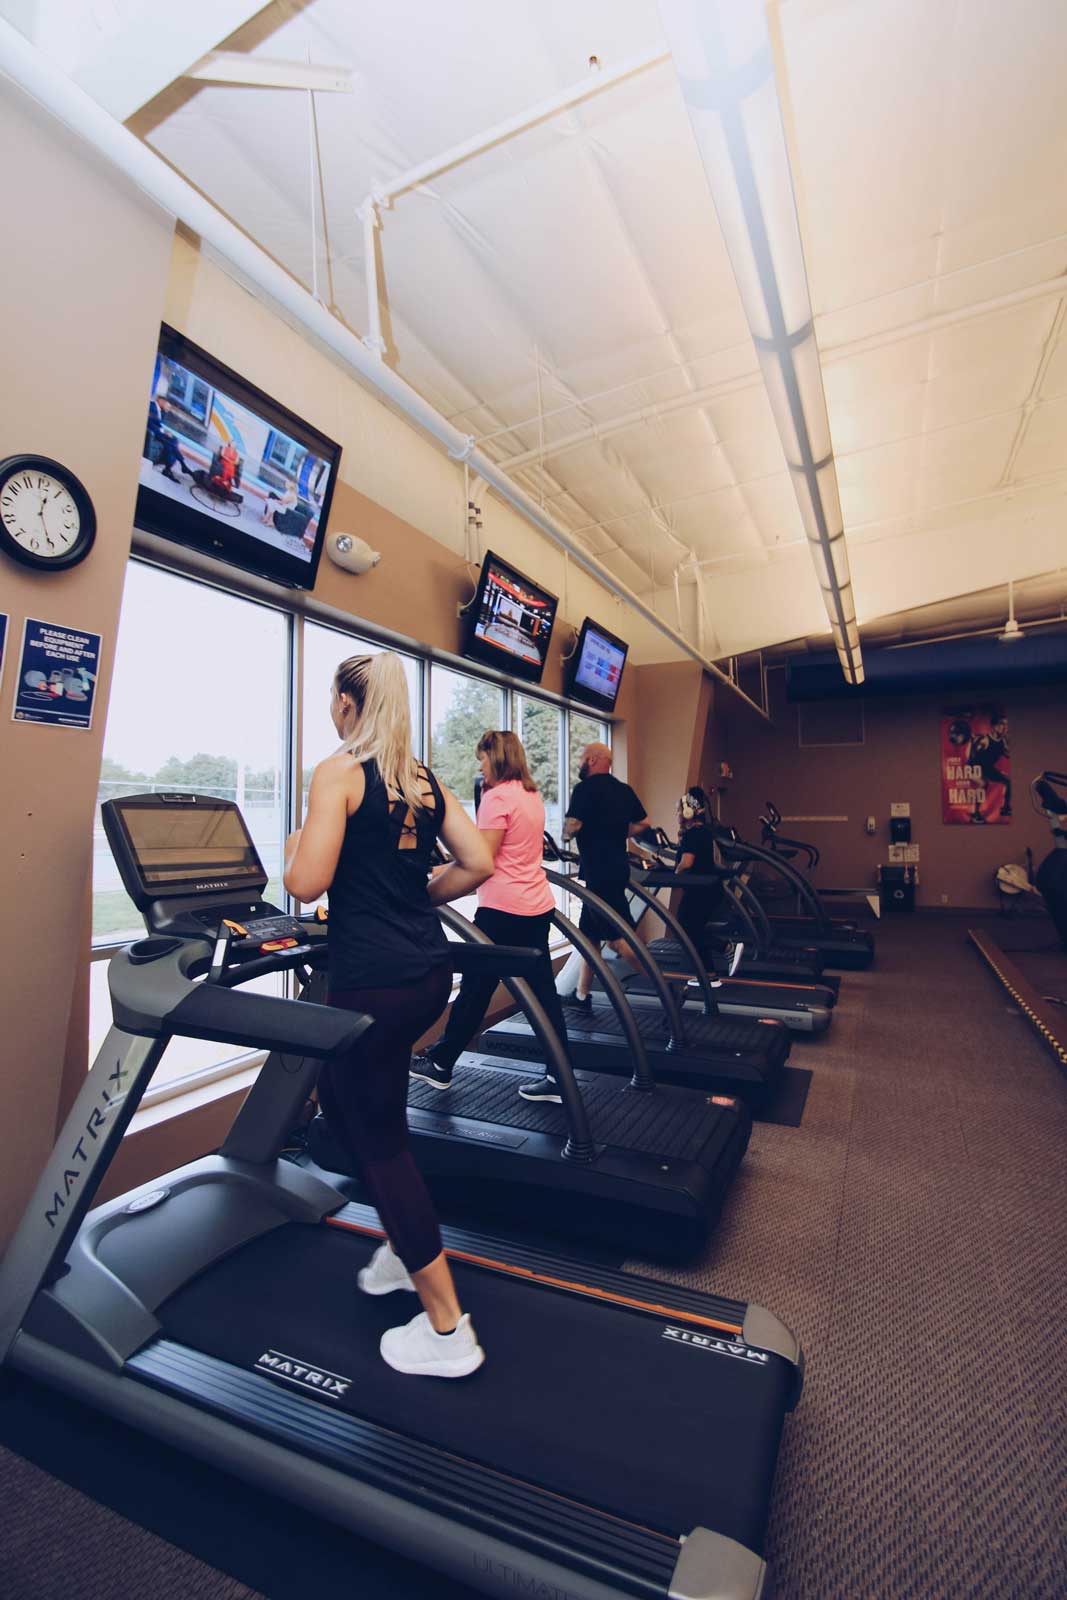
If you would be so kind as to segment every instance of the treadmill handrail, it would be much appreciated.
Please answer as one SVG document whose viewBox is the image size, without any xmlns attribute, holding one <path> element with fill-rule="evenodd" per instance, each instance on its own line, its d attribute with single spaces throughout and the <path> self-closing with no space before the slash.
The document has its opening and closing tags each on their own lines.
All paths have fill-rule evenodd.
<svg viewBox="0 0 1067 1600">
<path fill-rule="evenodd" d="M 707 963 L 696 947 L 690 936 L 670 907 L 661 901 L 648 885 L 673 887 L 702 886 L 705 882 L 716 883 L 718 878 L 705 879 L 688 873 L 673 874 L 657 871 L 646 875 L 635 869 L 631 873 L 631 890 L 651 909 L 681 946 L 700 986 L 706 1016 L 718 1016 L 720 1012 L 707 970 Z"/>
<path fill-rule="evenodd" d="M 812 887 L 798 870 L 784 856 L 739 839 L 733 840 L 716 837 L 716 843 L 721 852 L 728 857 L 732 856 L 741 861 L 761 861 L 779 874 L 791 885 L 801 901 L 808 906 L 809 913 L 817 925 L 817 932 L 828 934 L 830 930 L 828 914 Z"/>
<path fill-rule="evenodd" d="M 138 942 L 117 952 L 108 964 L 108 980 L 115 1026 L 135 1036 L 168 1039 L 176 1035 L 269 1049 L 276 1048 L 327 1059 L 352 1048 L 374 1020 L 365 1014 L 279 997 L 240 993 L 235 984 L 242 982 L 242 968 L 226 971 L 223 984 L 196 983 L 190 974 L 204 969 L 211 957 L 211 946 L 205 940 L 185 940 L 150 963 L 137 960 Z M 282 970 L 300 960 L 305 953 L 299 947 L 272 959 L 272 970 Z M 247 981 L 264 969 L 261 958 L 247 964 L 243 972 Z"/>
<path fill-rule="evenodd" d="M 527 1017 L 545 1054 L 545 1064 L 555 1077 L 561 1093 L 561 1100 L 568 1127 L 568 1138 L 562 1154 L 568 1159 L 586 1161 L 594 1158 L 595 1150 L 586 1109 L 567 1054 L 545 1011 L 525 980 L 506 975 L 502 980 Z M 467 943 L 492 945 L 493 941 L 479 928 L 450 905 L 439 905 L 437 909 L 442 922 Z"/>
<path fill-rule="evenodd" d="M 599 946 L 586 935 L 557 908 L 553 914 L 552 920 L 576 950 L 594 968 L 615 1011 L 632 1054 L 634 1070 L 630 1081 L 632 1088 L 647 1091 L 655 1089 L 655 1080 L 644 1041 L 642 1037 L 632 1008 L 619 980 L 604 957 Z"/>
<path fill-rule="evenodd" d="M 645 973 L 649 977 L 664 1008 L 673 1041 L 683 1048 L 687 1042 L 681 1012 L 661 970 L 630 923 L 573 875 L 564 875 L 544 866 L 546 878 L 590 906 L 601 918 L 616 930 L 616 937 L 624 940 L 634 952 Z"/>
</svg>

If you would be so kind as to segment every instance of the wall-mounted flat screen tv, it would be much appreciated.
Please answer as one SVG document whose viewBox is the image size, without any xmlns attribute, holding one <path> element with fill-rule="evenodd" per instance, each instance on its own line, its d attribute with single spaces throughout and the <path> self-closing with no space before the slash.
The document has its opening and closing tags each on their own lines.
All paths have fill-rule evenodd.
<svg viewBox="0 0 1067 1600">
<path fill-rule="evenodd" d="M 559 599 L 490 552 L 485 558 L 474 598 L 465 614 L 466 628 L 463 649 L 465 655 L 532 682 L 539 682 L 543 673 Z"/>
<path fill-rule="evenodd" d="M 629 645 L 587 616 L 583 623 L 575 651 L 568 661 L 567 693 L 605 712 L 612 712 L 615 707 Z"/>
<path fill-rule="evenodd" d="M 341 455 L 340 446 L 164 323 L 151 382 L 139 477 L 136 522 L 139 527 L 290 587 L 308 589 L 314 586 Z"/>
</svg>

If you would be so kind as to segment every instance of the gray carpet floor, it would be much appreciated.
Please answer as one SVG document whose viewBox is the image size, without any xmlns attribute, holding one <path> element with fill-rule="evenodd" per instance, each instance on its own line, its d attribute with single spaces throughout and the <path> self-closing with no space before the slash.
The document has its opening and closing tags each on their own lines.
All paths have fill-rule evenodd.
<svg viewBox="0 0 1067 1600">
<path fill-rule="evenodd" d="M 963 919 L 919 915 L 880 923 L 876 969 L 845 975 L 833 1028 L 823 1041 L 793 1047 L 792 1062 L 815 1070 L 802 1127 L 792 1130 L 759 1123 L 721 1226 L 701 1266 L 673 1274 L 643 1263 L 642 1270 L 768 1305 L 797 1331 L 809 1359 L 805 1394 L 783 1437 L 767 1552 L 777 1600 L 1064 1597 L 1067 1584 L 1067 1081 L 966 939 Z"/>
<path fill-rule="evenodd" d="M 801 1128 L 759 1124 L 721 1225 L 703 1261 L 677 1273 L 636 1261 L 630 1267 L 768 1305 L 798 1332 L 808 1356 L 807 1382 L 801 1405 L 787 1421 L 769 1533 L 772 1591 L 778 1600 L 1061 1600 L 1067 1590 L 1067 1081 L 965 938 L 966 921 L 921 914 L 880 923 L 876 970 L 845 974 L 834 1024 L 825 1040 L 795 1045 L 792 1061 L 815 1072 Z M 0 1546 L 0 1594 L 63 1600 L 257 1600 L 248 1589 L 0 1450 L 5 1520 Z M 75 1582 L 68 1561 L 72 1547 L 80 1554 Z"/>
</svg>

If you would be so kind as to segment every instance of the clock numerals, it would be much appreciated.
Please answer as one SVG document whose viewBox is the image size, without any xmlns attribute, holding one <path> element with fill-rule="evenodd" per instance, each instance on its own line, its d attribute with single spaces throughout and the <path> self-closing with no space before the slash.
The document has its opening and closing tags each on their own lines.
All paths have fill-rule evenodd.
<svg viewBox="0 0 1067 1600">
<path fill-rule="evenodd" d="M 97 528 L 92 504 L 80 483 L 60 465 L 44 457 L 25 455 L 0 460 L 0 550 L 22 563 L 44 570 L 60 571 L 82 560 L 92 546 Z"/>
</svg>

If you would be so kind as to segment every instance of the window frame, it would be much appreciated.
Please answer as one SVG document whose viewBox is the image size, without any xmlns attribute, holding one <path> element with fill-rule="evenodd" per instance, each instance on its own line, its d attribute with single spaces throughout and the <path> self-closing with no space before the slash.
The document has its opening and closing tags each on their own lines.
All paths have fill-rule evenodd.
<svg viewBox="0 0 1067 1600">
<path fill-rule="evenodd" d="M 570 793 L 571 721 L 574 714 L 599 724 L 605 741 L 611 746 L 617 716 L 598 713 L 566 696 L 520 680 L 364 619 L 341 613 L 305 595 L 299 605 L 287 605 L 272 587 L 248 575 L 207 573 L 197 562 L 136 531 L 131 561 L 278 613 L 285 623 L 285 669 L 288 686 L 285 735 L 282 758 L 287 777 L 283 799 L 284 833 L 301 826 L 303 812 L 304 680 L 306 624 L 321 626 L 354 643 L 392 649 L 414 662 L 418 705 L 413 721 L 417 749 L 433 765 L 431 675 L 434 666 L 491 685 L 502 691 L 503 727 L 514 730 L 520 723 L 519 699 L 543 702 L 559 711 L 559 779 L 561 816 Z M 269 1052 L 255 1050 L 239 1052 L 148 1089 L 141 1103 L 144 1109 L 259 1067 Z M 130 941 L 90 935 L 89 964 L 109 960 Z M 567 942 L 560 934 L 549 943 L 554 953 L 567 949 Z M 291 976 L 286 974 L 283 992 L 291 992 Z M 284 895 L 287 910 L 292 901 Z"/>
</svg>

